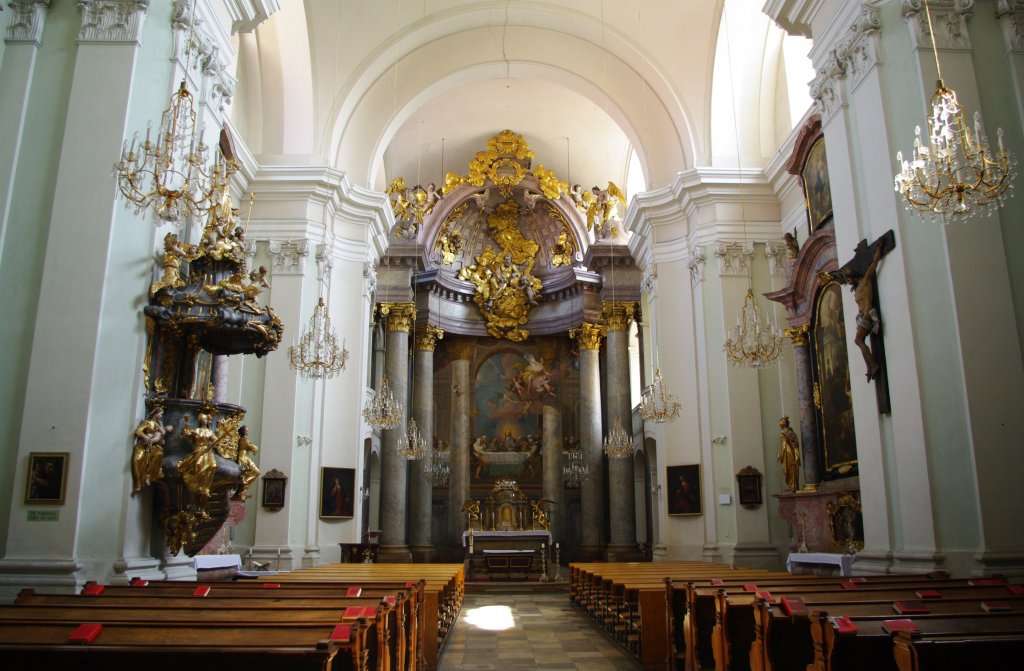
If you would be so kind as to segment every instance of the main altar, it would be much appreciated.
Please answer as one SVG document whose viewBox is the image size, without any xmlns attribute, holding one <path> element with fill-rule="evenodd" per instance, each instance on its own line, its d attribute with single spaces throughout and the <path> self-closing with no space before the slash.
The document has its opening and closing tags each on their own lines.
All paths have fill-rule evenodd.
<svg viewBox="0 0 1024 671">
<path fill-rule="evenodd" d="M 468 525 L 462 536 L 470 573 L 512 576 L 512 572 L 521 572 L 526 576 L 545 572 L 545 562 L 551 547 L 551 534 L 549 528 L 550 513 L 548 509 L 552 502 L 545 499 L 529 500 L 514 479 L 500 479 L 495 484 L 489 496 L 483 501 L 467 500 L 463 507 Z"/>
</svg>

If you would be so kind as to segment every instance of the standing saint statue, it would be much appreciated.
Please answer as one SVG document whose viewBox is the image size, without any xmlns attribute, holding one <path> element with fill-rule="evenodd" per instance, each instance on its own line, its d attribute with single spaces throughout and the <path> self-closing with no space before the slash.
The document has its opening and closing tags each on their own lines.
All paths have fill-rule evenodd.
<svg viewBox="0 0 1024 671">
<path fill-rule="evenodd" d="M 235 501 L 245 501 L 248 497 L 247 493 L 250 486 L 260 476 L 260 470 L 249 455 L 258 452 L 256 444 L 248 438 L 248 426 L 241 426 L 238 430 L 238 444 L 237 463 L 240 465 L 242 484 L 233 497 Z"/>
<path fill-rule="evenodd" d="M 181 431 L 181 435 L 193 444 L 194 450 L 178 463 L 177 469 L 189 491 L 196 497 L 201 516 L 206 516 L 205 509 L 217 467 L 213 452 L 216 436 L 210 426 L 212 417 L 205 413 L 199 413 L 197 420 L 198 426 L 194 428 L 187 426 L 189 417 L 185 417 L 186 425 Z"/>
<path fill-rule="evenodd" d="M 163 409 L 158 406 L 151 411 L 150 415 L 139 424 L 134 433 L 135 443 L 132 458 L 132 470 L 134 481 L 133 495 L 137 493 L 157 480 L 163 477 L 162 465 L 163 461 L 165 436 L 173 430 L 172 426 L 163 424 Z"/>
<path fill-rule="evenodd" d="M 778 455 L 778 460 L 782 465 L 787 488 L 791 492 L 797 492 L 799 487 L 800 449 L 797 435 L 791 427 L 789 417 L 783 417 L 779 420 L 780 436 L 780 449 Z"/>
</svg>

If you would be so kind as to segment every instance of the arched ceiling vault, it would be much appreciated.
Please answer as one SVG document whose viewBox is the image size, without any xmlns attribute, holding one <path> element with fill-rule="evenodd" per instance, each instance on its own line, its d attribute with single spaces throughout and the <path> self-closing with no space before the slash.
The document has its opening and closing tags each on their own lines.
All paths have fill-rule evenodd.
<svg viewBox="0 0 1024 671">
<path fill-rule="evenodd" d="M 235 126 L 259 131 L 260 154 L 301 156 L 344 170 L 353 182 L 379 189 L 392 174 L 425 182 L 442 180 L 440 138 L 444 137 L 444 169 L 463 172 L 470 156 L 493 134 L 506 127 L 522 134 L 537 152 L 537 159 L 573 181 L 601 184 L 608 179 L 624 181 L 630 154 L 636 150 L 647 190 L 665 186 L 683 169 L 712 164 L 735 151 L 736 133 L 713 132 L 734 92 L 742 94 L 740 144 L 759 148 L 753 154 L 763 156 L 784 137 L 779 96 L 786 96 L 786 84 L 773 85 L 772 75 L 780 76 L 778 27 L 765 24 L 758 0 L 673 1 L 513 0 L 379 0 L 373 4 L 334 0 L 308 0 L 287 4 L 258 33 L 258 75 L 238 84 L 247 97 Z M 724 73 L 718 62 L 724 6 L 757 19 L 732 23 L 751 27 L 746 34 L 733 34 L 733 70 L 741 74 L 732 85 L 714 84 Z M 743 91 L 733 86 L 760 74 L 760 85 Z M 713 105 L 711 91 L 732 90 Z M 259 102 L 255 103 L 247 84 L 260 89 Z M 254 72 L 248 62 L 238 73 Z"/>
</svg>

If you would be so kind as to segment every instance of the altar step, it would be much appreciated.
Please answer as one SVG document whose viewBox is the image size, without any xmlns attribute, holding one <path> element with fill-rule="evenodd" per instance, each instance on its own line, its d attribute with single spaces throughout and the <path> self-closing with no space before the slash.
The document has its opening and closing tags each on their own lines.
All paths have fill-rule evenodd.
<svg viewBox="0 0 1024 671">
<path fill-rule="evenodd" d="M 569 587 L 566 570 L 561 580 L 544 582 L 537 579 L 525 580 L 509 579 L 483 576 L 479 576 L 467 578 L 464 584 L 466 593 L 485 594 L 555 593 L 568 593 Z"/>
</svg>

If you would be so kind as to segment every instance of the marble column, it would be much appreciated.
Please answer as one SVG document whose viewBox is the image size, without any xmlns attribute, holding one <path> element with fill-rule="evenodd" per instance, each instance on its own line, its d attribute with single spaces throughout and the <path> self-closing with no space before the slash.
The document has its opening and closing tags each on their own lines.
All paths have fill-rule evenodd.
<svg viewBox="0 0 1024 671">
<path fill-rule="evenodd" d="M 448 520 L 449 544 L 460 548 L 466 524 L 465 516 L 462 512 L 463 503 L 470 497 L 470 456 L 472 397 L 472 387 L 470 377 L 470 360 L 474 345 L 473 340 L 468 338 L 460 338 L 448 344 L 452 370 L 451 413 L 451 445 L 449 487 L 449 515 Z"/>
<path fill-rule="evenodd" d="M 542 411 L 543 498 L 554 502 L 548 506 L 552 542 L 561 541 L 564 515 L 564 488 L 562 472 L 562 412 L 560 407 L 545 404 Z"/>
<path fill-rule="evenodd" d="M 606 360 L 608 388 L 606 392 L 608 432 L 617 419 L 628 434 L 632 438 L 632 409 L 630 399 L 629 357 L 628 346 L 628 329 L 636 311 L 635 302 L 606 302 L 602 310 L 607 326 Z M 608 464 L 609 528 L 610 534 L 606 557 L 611 561 L 639 559 L 636 538 L 635 490 L 632 455 L 625 458 L 610 458 Z"/>
<path fill-rule="evenodd" d="M 804 482 L 803 487 L 804 491 L 815 491 L 820 481 L 821 473 L 818 457 L 813 390 L 809 345 L 807 337 L 808 325 L 787 329 L 786 333 L 792 340 L 794 347 L 794 357 L 796 368 L 797 394 L 798 398 L 802 469 Z"/>
<path fill-rule="evenodd" d="M 410 328 L 415 318 L 415 304 L 411 303 L 380 303 L 380 311 L 386 322 L 385 372 L 395 398 L 403 407 L 401 422 L 396 428 L 383 430 L 381 454 L 382 488 L 380 498 L 380 511 L 381 543 L 378 552 L 378 561 L 388 563 L 411 562 L 412 557 L 406 543 L 407 489 L 407 460 L 397 453 L 398 436 L 408 428 L 408 356 Z"/>
<path fill-rule="evenodd" d="M 415 562 L 430 562 L 434 560 L 435 551 L 431 541 L 432 492 L 433 484 L 430 472 L 431 453 L 423 458 L 410 463 L 409 474 L 410 479 L 409 544 Z M 431 442 L 434 434 L 433 399 L 433 357 L 437 340 L 443 337 L 445 331 L 434 326 L 428 325 L 416 330 L 414 364 L 413 405 L 413 416 L 422 434 Z"/>
<path fill-rule="evenodd" d="M 603 493 L 604 473 L 602 447 L 600 367 L 600 341 L 608 334 L 605 326 L 585 322 L 580 327 L 570 331 L 570 336 L 579 339 L 580 394 L 579 405 L 579 435 L 583 458 L 589 469 L 590 479 L 581 484 L 581 538 L 578 553 L 580 561 L 602 558 L 603 508 L 604 504 Z"/>
</svg>

